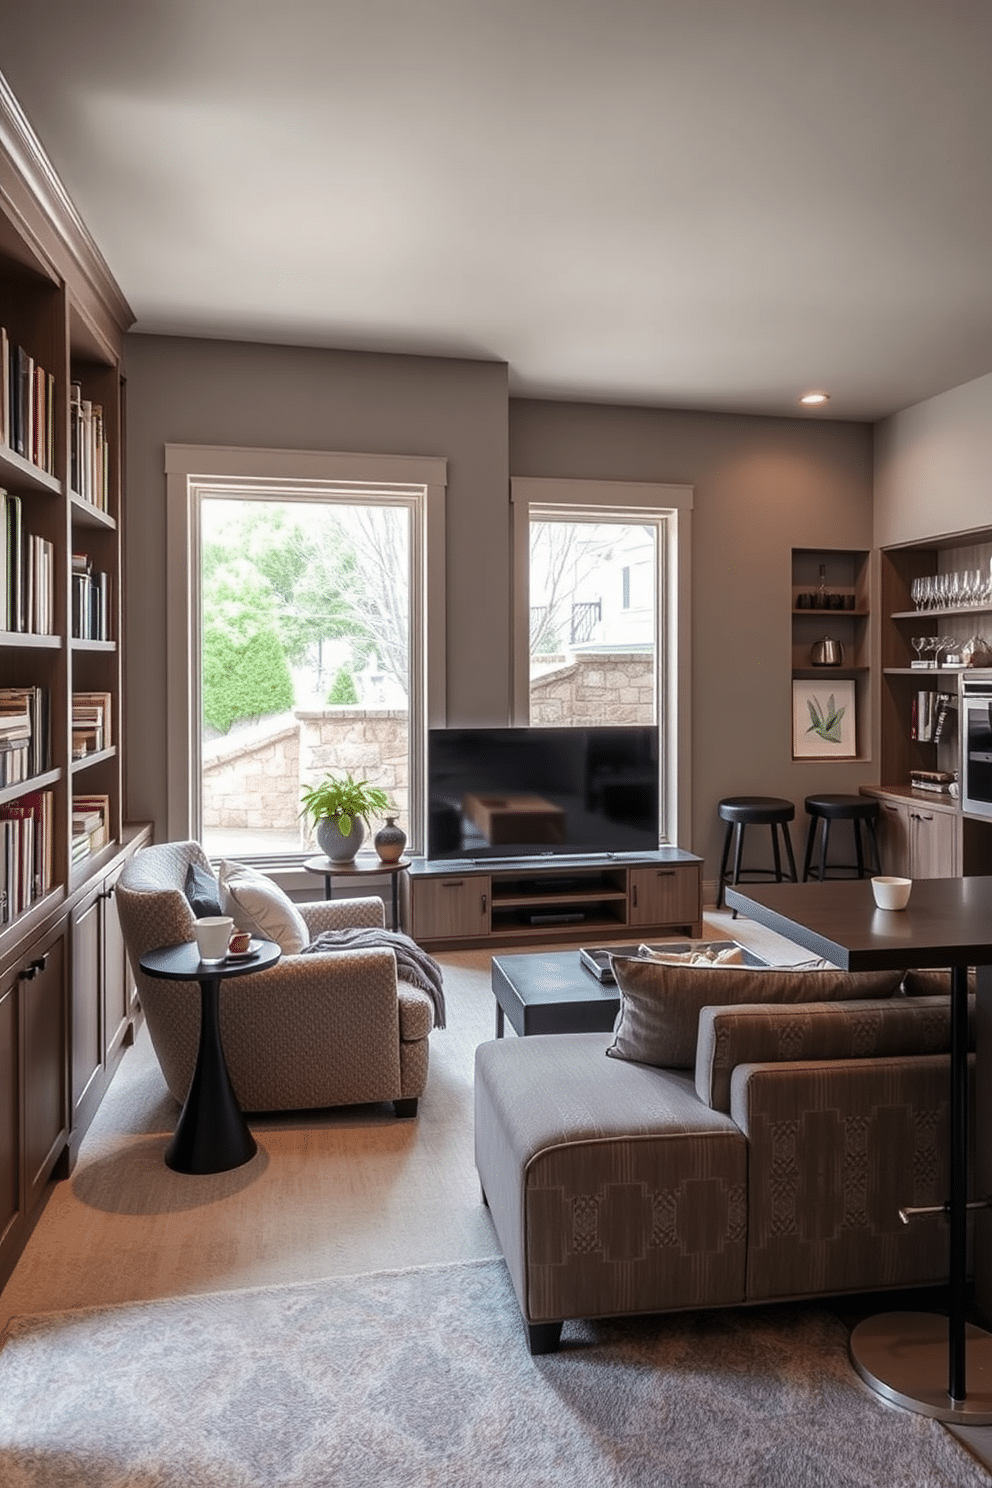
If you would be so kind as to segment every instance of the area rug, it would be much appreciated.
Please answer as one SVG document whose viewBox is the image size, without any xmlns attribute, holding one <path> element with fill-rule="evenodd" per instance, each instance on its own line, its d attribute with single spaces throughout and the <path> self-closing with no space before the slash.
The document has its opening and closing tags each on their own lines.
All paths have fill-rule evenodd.
<svg viewBox="0 0 992 1488">
<path fill-rule="evenodd" d="M 566 1324 L 561 1353 L 532 1359 L 504 1264 L 491 1260 L 25 1318 L 11 1323 L 0 1351 L 0 1481 L 4 1488 L 350 1488 L 675 1488 L 899 1488 L 987 1488 L 991 1478 L 937 1422 L 886 1406 L 859 1381 L 848 1361 L 846 1329 L 826 1308 L 793 1307 L 699 1313 L 598 1324 Z"/>
</svg>

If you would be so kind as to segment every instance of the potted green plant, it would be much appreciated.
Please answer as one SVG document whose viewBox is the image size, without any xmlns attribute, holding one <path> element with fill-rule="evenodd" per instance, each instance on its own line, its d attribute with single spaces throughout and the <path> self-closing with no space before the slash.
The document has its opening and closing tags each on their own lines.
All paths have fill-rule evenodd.
<svg viewBox="0 0 992 1488">
<path fill-rule="evenodd" d="M 350 773 L 343 776 L 326 775 L 317 785 L 303 788 L 301 815 L 313 820 L 320 849 L 331 861 L 350 862 L 359 850 L 364 840 L 370 816 L 382 816 L 393 809 L 385 792 L 363 780 L 355 780 Z"/>
</svg>

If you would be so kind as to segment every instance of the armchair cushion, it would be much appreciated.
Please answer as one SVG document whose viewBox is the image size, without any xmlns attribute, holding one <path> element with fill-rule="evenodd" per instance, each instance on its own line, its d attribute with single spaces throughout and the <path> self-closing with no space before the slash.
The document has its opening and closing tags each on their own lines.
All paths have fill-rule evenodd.
<svg viewBox="0 0 992 1488">
<path fill-rule="evenodd" d="M 700 1009 L 704 1007 L 746 1003 L 800 1003 L 890 997 L 898 990 L 902 972 L 849 973 L 832 967 L 814 970 L 779 967 L 757 968 L 729 965 L 673 965 L 630 957 L 614 957 L 612 963 L 621 996 L 613 1040 L 605 1052 L 612 1057 L 667 1068 L 694 1069 Z"/>
<path fill-rule="evenodd" d="M 223 913 L 232 916 L 238 928 L 278 943 L 285 955 L 299 954 L 309 942 L 310 936 L 306 922 L 288 896 L 270 879 L 250 867 L 222 859 L 219 875 Z"/>
</svg>

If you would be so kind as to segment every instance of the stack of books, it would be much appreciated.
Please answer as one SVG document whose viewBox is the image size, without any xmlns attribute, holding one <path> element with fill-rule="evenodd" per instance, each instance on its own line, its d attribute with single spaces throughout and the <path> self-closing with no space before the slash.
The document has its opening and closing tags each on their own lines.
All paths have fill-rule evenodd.
<svg viewBox="0 0 992 1488">
<path fill-rule="evenodd" d="M 71 863 L 75 865 L 109 842 L 109 797 L 105 795 L 73 795 L 72 802 L 71 844 Z"/>
<path fill-rule="evenodd" d="M 110 748 L 112 744 L 111 723 L 111 696 L 109 692 L 74 692 L 72 696 L 72 759 L 77 760 Z"/>
<path fill-rule="evenodd" d="M 42 687 L 33 686 L 24 688 L 12 687 L 0 688 L 0 786 L 15 784 L 45 772 L 50 766 L 50 735 L 48 693 Z"/>
<path fill-rule="evenodd" d="M 108 505 L 107 495 L 109 483 L 109 447 L 105 433 L 102 406 L 82 397 L 82 386 L 76 381 L 70 384 L 70 487 L 76 495 L 106 512 Z"/>
<path fill-rule="evenodd" d="M 913 789 L 928 791 L 932 793 L 952 795 L 956 777 L 952 772 L 917 770 L 910 770 L 910 784 Z"/>
<path fill-rule="evenodd" d="M 15 801 L 0 805 L 0 923 L 7 923 L 27 909 L 34 900 L 51 889 L 53 880 L 53 845 L 54 797 L 51 791 L 24 794 Z"/>
<path fill-rule="evenodd" d="M 104 572 L 94 570 L 90 559 L 85 553 L 72 553 L 72 636 L 77 639 L 107 641 L 111 639 L 110 614 L 110 576 Z"/>
</svg>

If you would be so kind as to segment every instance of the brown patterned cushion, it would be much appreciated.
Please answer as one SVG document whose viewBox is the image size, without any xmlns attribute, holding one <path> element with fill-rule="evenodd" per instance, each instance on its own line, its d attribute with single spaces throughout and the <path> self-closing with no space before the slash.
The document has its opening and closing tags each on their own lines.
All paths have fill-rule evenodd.
<svg viewBox="0 0 992 1488">
<path fill-rule="evenodd" d="M 612 1057 L 668 1068 L 694 1068 L 700 1008 L 745 1003 L 824 1002 L 892 996 L 900 985 L 901 972 L 848 973 L 834 968 L 807 970 L 774 967 L 671 965 L 627 957 L 613 957 L 612 964 L 621 996 L 614 1038 L 606 1052 Z"/>
</svg>

